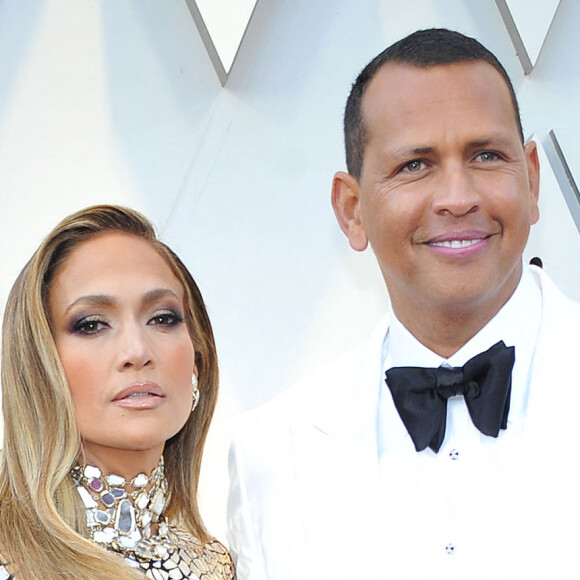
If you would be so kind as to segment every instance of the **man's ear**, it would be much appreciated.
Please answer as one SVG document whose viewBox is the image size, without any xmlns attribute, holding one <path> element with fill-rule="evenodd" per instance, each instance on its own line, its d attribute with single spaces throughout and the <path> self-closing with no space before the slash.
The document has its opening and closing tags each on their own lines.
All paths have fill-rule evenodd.
<svg viewBox="0 0 580 580">
<path fill-rule="evenodd" d="M 529 141 L 524 148 L 524 152 L 526 161 L 529 187 L 530 191 L 532 208 L 531 213 L 531 224 L 537 223 L 539 216 L 539 209 L 538 205 L 540 178 L 540 171 L 538 155 L 536 143 L 533 141 Z"/>
<path fill-rule="evenodd" d="M 360 213 L 360 188 L 357 180 L 350 174 L 343 172 L 337 172 L 334 176 L 332 186 L 332 195 L 331 199 L 333 208 L 338 222 L 342 230 L 347 237 L 352 248 L 357 251 L 362 251 L 366 249 L 368 245 L 368 239 L 361 220 Z"/>
</svg>

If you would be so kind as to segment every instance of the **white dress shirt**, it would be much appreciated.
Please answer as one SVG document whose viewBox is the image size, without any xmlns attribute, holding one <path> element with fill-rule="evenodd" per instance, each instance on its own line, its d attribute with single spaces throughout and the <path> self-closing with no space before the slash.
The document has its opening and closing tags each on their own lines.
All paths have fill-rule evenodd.
<svg viewBox="0 0 580 580">
<path fill-rule="evenodd" d="M 580 579 L 580 453 L 578 449 L 580 408 L 580 306 L 563 297 L 541 270 L 526 267 L 515 293 L 494 319 L 447 361 L 425 348 L 392 316 L 383 322 L 364 344 L 344 354 L 272 402 L 243 416 L 235 433 L 230 459 L 232 482 L 229 506 L 229 540 L 241 580 L 443 579 L 447 580 Z M 385 371 L 394 366 L 459 366 L 501 340 L 516 348 L 508 426 L 495 438 L 482 435 L 473 425 L 461 396 L 448 400 L 447 431 L 440 452 L 416 452 L 385 383 Z"/>
<path fill-rule="evenodd" d="M 542 295 L 530 272 L 526 268 L 516 291 L 498 314 L 484 328 L 449 359 L 442 358 L 418 342 L 393 315 L 383 346 L 383 372 L 395 366 L 463 366 L 468 360 L 502 340 L 507 346 L 515 346 L 515 362 L 512 374 L 511 398 L 507 429 L 499 431 L 498 439 L 481 434 L 473 424 L 462 396 L 449 398 L 445 438 L 438 454 L 428 448 L 418 453 L 399 416 L 386 383 L 381 380 L 377 424 L 378 455 L 383 516 L 385 523 L 385 567 L 394 578 L 530 578 L 580 578 L 580 565 L 574 570 L 565 567 L 556 573 L 566 542 L 561 540 L 567 520 L 550 511 L 551 497 L 559 492 L 548 482 L 550 474 L 541 472 L 548 466 L 537 463 L 532 449 L 525 450 L 526 419 L 529 397 L 530 373 L 542 315 Z M 575 516 L 580 516 L 577 500 L 574 496 Z M 551 525 L 556 527 L 549 533 L 542 527 Z M 565 509 L 567 502 L 554 509 Z"/>
</svg>

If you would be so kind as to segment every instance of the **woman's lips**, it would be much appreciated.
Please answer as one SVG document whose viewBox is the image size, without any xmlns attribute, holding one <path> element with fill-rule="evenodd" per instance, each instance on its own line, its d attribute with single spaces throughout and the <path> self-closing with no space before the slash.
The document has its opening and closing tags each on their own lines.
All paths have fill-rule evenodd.
<svg viewBox="0 0 580 580">
<path fill-rule="evenodd" d="M 163 404 L 165 399 L 165 394 L 159 385 L 150 381 L 133 383 L 120 391 L 114 397 L 113 402 L 115 405 L 126 408 L 139 409 L 151 409 L 156 408 Z"/>
</svg>

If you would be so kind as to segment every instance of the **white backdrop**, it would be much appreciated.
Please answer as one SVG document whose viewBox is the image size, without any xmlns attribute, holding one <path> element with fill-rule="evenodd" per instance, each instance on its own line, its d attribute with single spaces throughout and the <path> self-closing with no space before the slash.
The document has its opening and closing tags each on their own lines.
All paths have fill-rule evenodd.
<svg viewBox="0 0 580 580">
<path fill-rule="evenodd" d="M 221 364 L 222 393 L 206 457 L 202 491 L 203 508 L 209 528 L 223 540 L 229 428 L 237 413 L 273 397 L 317 364 L 362 338 L 384 311 L 387 297 L 371 252 L 354 254 L 335 223 L 329 201 L 331 175 L 344 167 L 341 123 L 345 99 L 356 74 L 376 53 L 418 27 L 446 26 L 476 37 L 497 54 L 511 76 L 520 99 L 526 136 L 534 134 L 542 148 L 542 222 L 534 230 L 528 253 L 544 258 L 545 266 L 567 293 L 580 299 L 580 238 L 547 159 L 556 164 L 547 134 L 554 129 L 562 141 L 569 164 L 580 179 L 580 107 L 580 60 L 577 55 L 580 1 L 561 0 L 534 71 L 526 77 L 494 0 L 259 0 L 226 86 L 221 87 L 184 0 L 4 0 L 0 5 L 0 258 L 1 262 L 0 301 L 2 308 L 14 279 L 43 236 L 66 214 L 93 203 L 120 203 L 140 209 L 154 221 L 163 237 L 189 265 L 206 299 L 215 330 Z M 540 0 L 526 2 L 531 14 Z"/>
</svg>

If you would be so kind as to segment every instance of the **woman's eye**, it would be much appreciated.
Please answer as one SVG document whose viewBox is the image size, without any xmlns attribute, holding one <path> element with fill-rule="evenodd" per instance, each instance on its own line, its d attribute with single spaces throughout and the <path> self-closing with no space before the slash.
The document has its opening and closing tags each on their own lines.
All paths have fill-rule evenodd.
<svg viewBox="0 0 580 580">
<path fill-rule="evenodd" d="M 75 322 L 72 329 L 75 333 L 83 335 L 93 335 L 97 334 L 103 330 L 107 327 L 107 323 L 100 319 L 82 319 L 76 322 Z"/>
<path fill-rule="evenodd" d="M 183 318 L 177 313 L 173 312 L 163 312 L 156 315 L 150 319 L 149 324 L 153 325 L 168 326 L 174 326 L 182 322 Z"/>
</svg>

